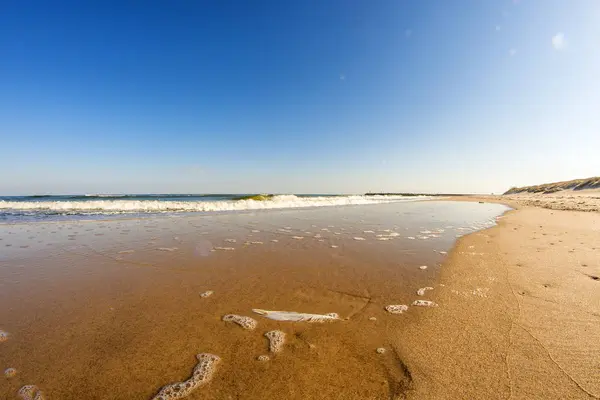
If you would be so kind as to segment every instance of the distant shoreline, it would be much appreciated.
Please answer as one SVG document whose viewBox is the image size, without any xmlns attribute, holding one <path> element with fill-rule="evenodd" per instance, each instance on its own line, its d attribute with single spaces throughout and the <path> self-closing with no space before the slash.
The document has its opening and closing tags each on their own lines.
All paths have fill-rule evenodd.
<svg viewBox="0 0 600 400">
<path fill-rule="evenodd" d="M 392 193 L 394 192 L 376 193 L 369 192 L 364 194 L 364 196 L 404 196 L 408 197 L 425 196 L 440 197 L 444 197 L 453 196 L 451 197 L 460 196 L 475 196 L 477 195 L 469 194 L 444 193 L 427 194 L 429 193 Z"/>
</svg>

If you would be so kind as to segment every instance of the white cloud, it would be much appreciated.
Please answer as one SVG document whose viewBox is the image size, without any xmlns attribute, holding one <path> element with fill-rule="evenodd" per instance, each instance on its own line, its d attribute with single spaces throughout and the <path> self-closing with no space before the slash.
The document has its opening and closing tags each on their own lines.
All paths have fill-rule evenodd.
<svg viewBox="0 0 600 400">
<path fill-rule="evenodd" d="M 517 51 L 516 49 L 512 48 L 509 51 L 509 55 L 512 56 L 516 55 Z"/>
<path fill-rule="evenodd" d="M 555 49 L 560 51 L 561 50 L 565 49 L 567 45 L 567 41 L 563 33 L 558 33 L 552 37 L 552 45 Z"/>
</svg>

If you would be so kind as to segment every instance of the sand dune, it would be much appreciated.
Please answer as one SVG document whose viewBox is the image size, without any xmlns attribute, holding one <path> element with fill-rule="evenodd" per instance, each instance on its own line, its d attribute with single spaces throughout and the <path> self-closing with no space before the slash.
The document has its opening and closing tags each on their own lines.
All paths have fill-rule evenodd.
<svg viewBox="0 0 600 400">
<path fill-rule="evenodd" d="M 516 188 L 512 188 L 505 193 L 501 198 L 505 201 L 512 201 L 522 205 L 540 207 L 557 210 L 585 211 L 592 212 L 600 212 L 600 177 L 592 177 L 594 178 L 582 179 Z"/>
<path fill-rule="evenodd" d="M 574 191 L 598 189 L 600 192 L 600 177 L 591 177 L 593 178 L 582 179 L 578 179 L 567 181 L 557 182 L 538 185 L 521 187 L 513 187 L 503 194 L 505 195 L 524 193 L 553 193 L 561 191 L 570 190 Z"/>
</svg>

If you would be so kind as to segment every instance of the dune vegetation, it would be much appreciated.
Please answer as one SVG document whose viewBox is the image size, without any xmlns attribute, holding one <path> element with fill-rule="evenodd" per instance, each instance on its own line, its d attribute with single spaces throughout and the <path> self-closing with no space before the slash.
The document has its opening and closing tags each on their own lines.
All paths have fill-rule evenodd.
<svg viewBox="0 0 600 400">
<path fill-rule="evenodd" d="M 567 181 L 543 184 L 539 185 L 520 187 L 513 187 L 503 194 L 507 195 L 523 193 L 540 193 L 544 194 L 549 193 L 553 193 L 565 190 L 575 190 L 573 191 L 592 189 L 600 189 L 600 177 L 591 177 L 593 178 L 582 179 L 578 179 Z"/>
</svg>

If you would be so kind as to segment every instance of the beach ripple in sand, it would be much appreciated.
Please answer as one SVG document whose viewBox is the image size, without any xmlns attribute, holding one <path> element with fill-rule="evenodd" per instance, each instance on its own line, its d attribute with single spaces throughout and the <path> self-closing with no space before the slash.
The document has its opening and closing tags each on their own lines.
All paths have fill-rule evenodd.
<svg viewBox="0 0 600 400">
<path fill-rule="evenodd" d="M 202 353 L 197 355 L 198 363 L 194 369 L 192 376 L 188 380 L 164 386 L 152 400 L 165 400 L 180 399 L 186 397 L 193 391 L 199 387 L 209 382 L 212 378 L 216 369 L 217 363 L 221 360 L 219 356 L 207 353 Z"/>
</svg>

